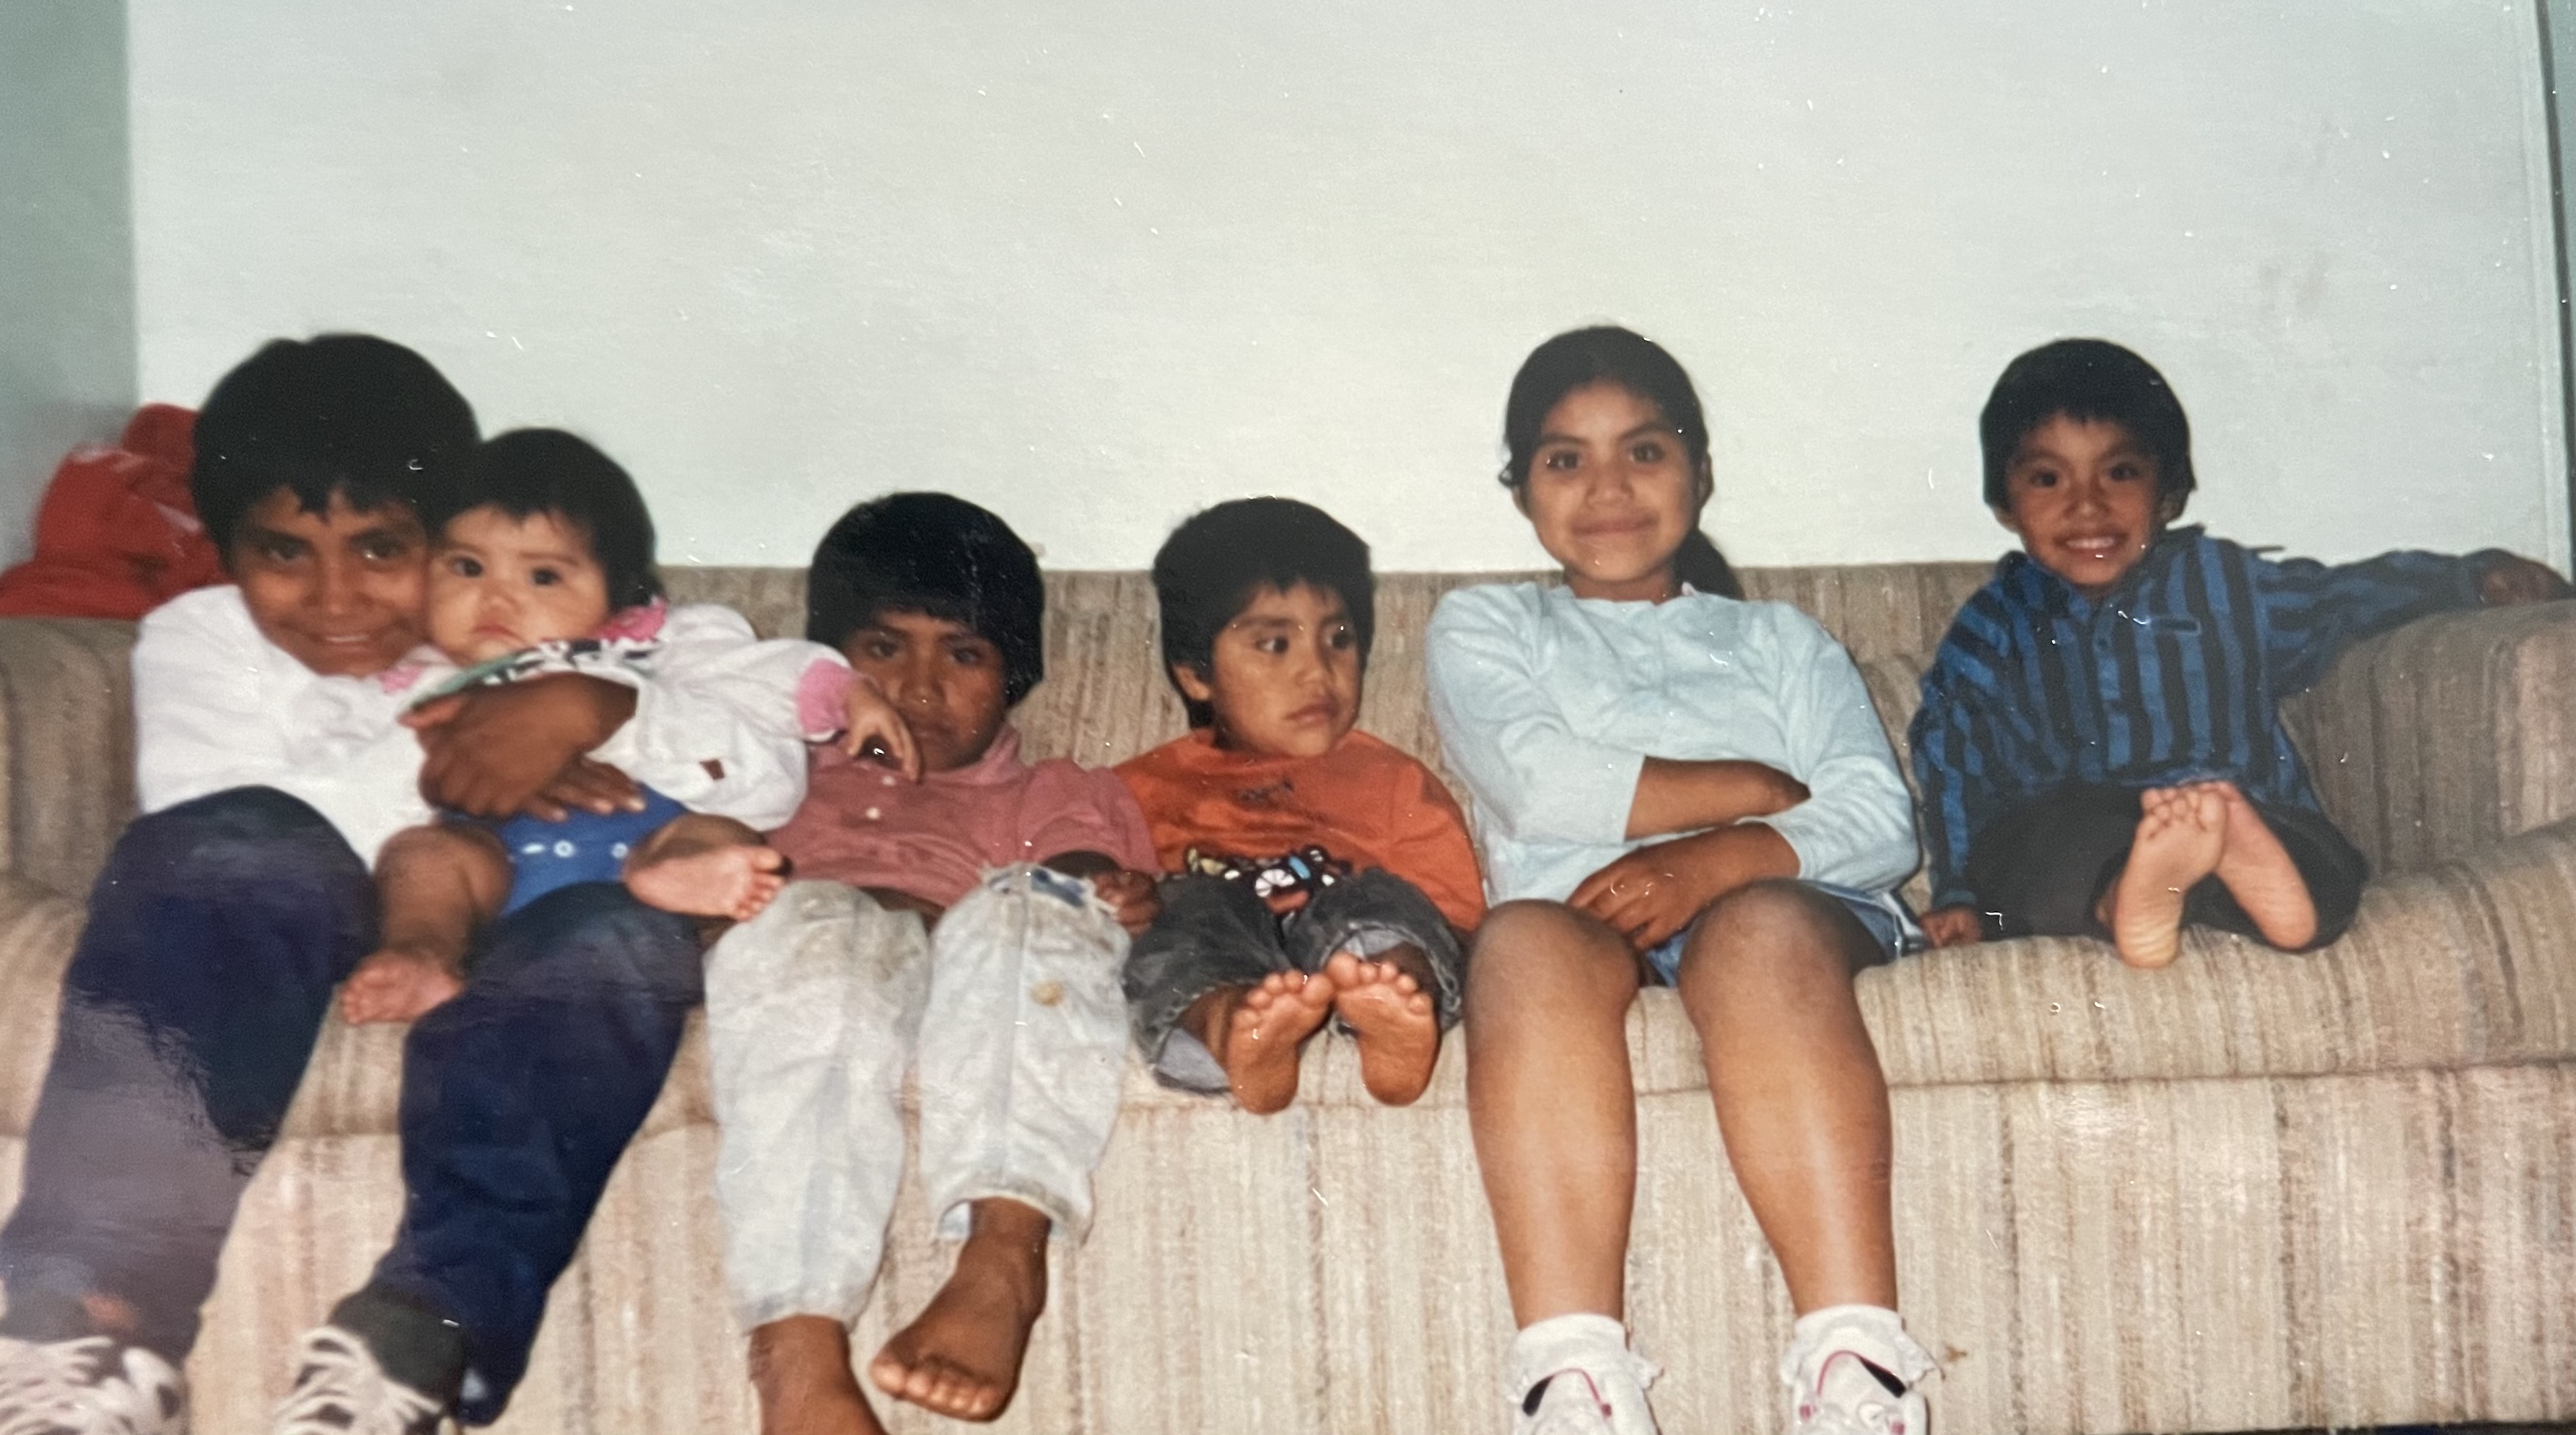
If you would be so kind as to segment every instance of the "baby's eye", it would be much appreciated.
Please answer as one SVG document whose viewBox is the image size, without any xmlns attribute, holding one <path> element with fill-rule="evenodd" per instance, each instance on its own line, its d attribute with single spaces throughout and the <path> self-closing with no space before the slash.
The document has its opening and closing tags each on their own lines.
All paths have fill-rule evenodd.
<svg viewBox="0 0 2576 1435">
<path fill-rule="evenodd" d="M 542 587 L 558 586 L 563 580 L 559 571 L 548 567 L 540 567 L 530 571 L 529 580 L 533 586 Z"/>
<path fill-rule="evenodd" d="M 456 576 L 464 578 L 478 578 L 484 575 L 483 565 L 476 559 L 462 554 L 450 557 L 447 566 L 450 572 Z"/>
</svg>

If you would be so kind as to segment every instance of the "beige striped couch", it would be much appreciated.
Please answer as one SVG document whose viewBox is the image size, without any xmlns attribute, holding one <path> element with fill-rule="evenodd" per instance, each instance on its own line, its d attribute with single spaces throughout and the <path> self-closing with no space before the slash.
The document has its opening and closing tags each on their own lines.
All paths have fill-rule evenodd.
<svg viewBox="0 0 2576 1435">
<path fill-rule="evenodd" d="M 1945 1432 L 2212 1431 L 2576 1417 L 2576 604 L 2432 619 L 2358 649 L 2290 715 L 2330 808 L 2383 872 L 2344 942 L 2307 958 L 2200 935 L 2172 971 L 2132 974 L 2087 942 L 2029 941 L 1930 956 L 1864 977 L 1861 995 L 1895 1092 L 1899 1256 L 1911 1321 L 1946 1363 Z M 1138 1076 L 1099 1182 L 1099 1227 L 1065 1265 L 1006 1429 L 1156 1435 L 1210 1432 L 1500 1432 L 1497 1363 L 1509 1326 L 1465 1121 L 1456 1049 L 1419 1107 L 1373 1108 L 1345 1052 L 1318 1043 L 1300 1105 L 1266 1120 L 1160 1091 Z M 720 1294 L 704 1047 L 695 1037 L 564 1280 L 507 1431 L 694 1434 L 752 1429 L 738 1341 Z M 0 621 L 0 1204 L 11 1200 L 81 894 L 131 804 L 123 624 Z M 203 1432 L 257 1431 L 282 1382 L 285 1342 L 357 1280 L 391 1228 L 399 1198 L 393 1125 L 398 1032 L 333 1026 L 241 1217 L 191 1375 Z M 1639 1338 L 1667 1373 L 1655 1396 L 1668 1432 L 1776 1430 L 1783 1423 L 1771 1365 L 1790 1319 L 1781 1285 L 1722 1161 L 1689 1027 L 1660 992 L 1632 1018 L 1646 1151 L 1630 1286 Z M 1155 669 L 1151 594 L 1140 574 L 1054 574 L 1047 680 L 1020 714 L 1032 751 L 1108 763 L 1177 731 L 1180 716 Z M 1981 565 L 1753 571 L 1754 591 L 1803 605 L 1852 646 L 1893 733 L 1912 712 L 1914 676 Z M 1435 761 L 1416 644 L 1431 603 L 1460 576 L 1388 576 L 1365 719 L 1375 731 Z M 797 622 L 800 575 L 772 569 L 678 572 L 680 596 L 731 601 L 772 632 Z M 924 1300 L 944 1270 L 918 1209 L 906 1206 L 863 1341 Z"/>
</svg>

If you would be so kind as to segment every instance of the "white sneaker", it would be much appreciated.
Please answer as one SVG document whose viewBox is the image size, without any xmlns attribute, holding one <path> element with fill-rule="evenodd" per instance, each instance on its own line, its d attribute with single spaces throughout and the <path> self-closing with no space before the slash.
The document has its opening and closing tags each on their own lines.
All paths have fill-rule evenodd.
<svg viewBox="0 0 2576 1435">
<path fill-rule="evenodd" d="M 1930 1425 L 1923 1383 L 1938 1372 L 1928 1353 L 1908 1336 L 1895 1312 L 1871 1306 L 1839 1306 L 1813 1312 L 1797 1321 L 1792 1346 L 1782 1358 L 1779 1375 L 1791 1389 L 1795 1435 L 1928 1435 Z"/>
<path fill-rule="evenodd" d="M 1514 1435 L 1659 1435 L 1644 1392 L 1660 1371 L 1631 1350 L 1624 1327 L 1606 1315 L 1582 1314 L 1551 1318 L 1523 1329 L 1514 1341 L 1505 1395 L 1515 1402 Z"/>
<path fill-rule="evenodd" d="M 0 1435 L 185 1435 L 187 1428 L 185 1383 L 177 1370 L 155 1353 L 101 1336 L 43 1343 L 0 1337 Z"/>
<path fill-rule="evenodd" d="M 297 1345 L 293 1388 L 274 1416 L 271 1435 L 435 1435 L 447 1410 L 444 1403 L 388 1376 L 369 1347 L 355 1333 L 327 1324 L 307 1333 Z"/>
</svg>

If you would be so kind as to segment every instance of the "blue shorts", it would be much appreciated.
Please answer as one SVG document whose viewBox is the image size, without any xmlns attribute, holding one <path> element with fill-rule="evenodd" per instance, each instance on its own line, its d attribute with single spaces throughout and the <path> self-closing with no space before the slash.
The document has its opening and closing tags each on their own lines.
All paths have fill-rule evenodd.
<svg viewBox="0 0 2576 1435">
<path fill-rule="evenodd" d="M 1891 960 L 1927 945 L 1919 927 L 1897 898 L 1828 883 L 1802 880 L 1798 884 L 1840 900 L 1880 947 L 1880 960 Z M 1685 944 L 1697 921 L 1642 955 L 1663 985 L 1675 986 Z"/>
</svg>

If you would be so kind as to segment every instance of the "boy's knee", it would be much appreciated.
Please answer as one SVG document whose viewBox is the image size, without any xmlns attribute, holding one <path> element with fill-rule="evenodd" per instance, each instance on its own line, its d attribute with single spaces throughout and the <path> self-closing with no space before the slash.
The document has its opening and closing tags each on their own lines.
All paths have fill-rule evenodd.
<svg viewBox="0 0 2576 1435">
<path fill-rule="evenodd" d="M 545 969 L 548 988 L 638 991 L 673 1000 L 697 1001 L 700 983 L 700 963 L 694 929 L 688 919 L 643 905 L 616 883 L 581 883 L 562 888 L 521 909 L 497 928 L 489 963 L 501 958 L 505 947 L 516 953 L 516 965 Z"/>
<path fill-rule="evenodd" d="M 252 787 L 217 793 L 134 819 L 121 836 L 108 864 L 107 879 L 117 885 L 209 896 L 239 895 L 252 900 L 262 893 L 314 890 L 352 897 L 372 892 L 367 865 L 325 817 L 303 801 L 270 788 Z"/>
</svg>

